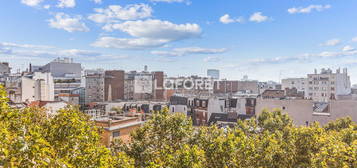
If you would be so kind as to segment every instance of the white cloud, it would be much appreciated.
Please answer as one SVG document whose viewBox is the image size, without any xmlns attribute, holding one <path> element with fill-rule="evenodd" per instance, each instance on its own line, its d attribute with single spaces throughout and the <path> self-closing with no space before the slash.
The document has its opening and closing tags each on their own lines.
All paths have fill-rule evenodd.
<svg viewBox="0 0 357 168">
<path fill-rule="evenodd" d="M 50 9 L 52 7 L 49 5 L 44 5 L 43 8 L 46 9 Z"/>
<path fill-rule="evenodd" d="M 50 27 L 58 29 L 62 29 L 67 31 L 70 32 L 80 31 L 81 32 L 85 32 L 89 31 L 89 29 L 85 24 L 80 21 L 82 20 L 81 16 L 76 16 L 72 17 L 66 14 L 62 13 L 57 13 L 54 19 L 50 19 L 49 22 Z"/>
<path fill-rule="evenodd" d="M 4 46 L 1 45 L 1 42 L 0 44 L 0 54 L 6 54 L 7 55 L 12 53 L 12 49 L 8 47 Z"/>
<path fill-rule="evenodd" d="M 318 53 L 312 53 L 314 54 L 308 53 L 302 55 L 290 57 L 279 57 L 264 59 L 253 59 L 247 62 L 251 65 L 262 64 L 276 64 L 292 62 L 301 61 L 305 61 L 309 60 L 311 62 L 312 59 L 319 59 L 324 58 L 326 59 L 331 58 L 335 58 L 351 56 L 357 55 L 357 51 L 353 50 L 352 51 L 332 52 L 326 51 Z"/>
<path fill-rule="evenodd" d="M 220 58 L 216 56 L 211 56 L 204 58 L 204 60 L 202 61 L 207 62 L 217 62 L 221 61 L 221 58 Z"/>
<path fill-rule="evenodd" d="M 49 49 L 54 47 L 51 46 L 40 45 L 24 44 L 11 43 L 7 42 L 0 42 L 0 47 L 16 48 L 21 48 L 36 49 Z"/>
<path fill-rule="evenodd" d="M 155 55 L 172 56 L 181 56 L 193 54 L 216 54 L 223 53 L 227 51 L 228 50 L 224 48 L 212 49 L 214 48 L 209 48 L 193 47 L 190 47 L 186 48 L 175 48 L 171 51 L 153 51 L 150 53 Z"/>
<path fill-rule="evenodd" d="M 331 7 L 331 5 L 310 5 L 310 6 L 303 8 L 305 7 L 297 7 L 296 9 L 296 7 L 288 9 L 288 11 L 290 14 L 294 14 L 301 13 L 306 14 L 311 12 L 315 10 L 319 12 L 324 11 L 322 10 L 330 9 Z"/>
<path fill-rule="evenodd" d="M 240 17 L 236 19 L 231 18 L 229 14 L 226 14 L 221 17 L 220 18 L 220 22 L 226 24 L 232 23 L 234 22 L 238 22 L 240 23 L 244 21 L 243 17 Z"/>
<path fill-rule="evenodd" d="M 111 30 L 119 30 L 125 32 L 134 37 L 148 38 L 153 39 L 164 39 L 170 41 L 174 41 L 183 39 L 199 37 L 202 31 L 199 25 L 195 24 L 188 23 L 184 24 L 175 24 L 168 21 L 157 20 L 153 20 L 149 19 L 144 21 L 139 20 L 137 21 L 127 21 L 123 23 L 117 24 L 111 24 Z"/>
<path fill-rule="evenodd" d="M 101 4 L 102 2 L 102 0 L 92 0 L 93 2 L 97 4 Z"/>
<path fill-rule="evenodd" d="M 139 38 L 124 38 L 106 37 L 102 37 L 98 39 L 93 43 L 91 45 L 95 47 L 108 48 L 130 49 L 138 49 L 153 48 L 162 46 L 169 42 L 169 41 L 162 39 Z"/>
<path fill-rule="evenodd" d="M 113 22 L 117 20 L 131 20 L 142 19 L 146 18 L 151 17 L 153 11 L 151 7 L 145 4 L 136 4 L 132 5 L 128 5 L 124 7 L 123 7 L 119 5 L 111 5 L 104 9 L 102 8 L 95 9 L 96 14 L 91 14 L 88 18 L 93 21 L 99 23 L 104 23 Z"/>
<path fill-rule="evenodd" d="M 348 45 L 344 47 L 343 46 L 342 51 L 353 51 L 356 49 L 352 47 L 353 46 Z"/>
<path fill-rule="evenodd" d="M 72 8 L 76 6 L 76 4 L 75 0 L 59 0 L 58 5 L 57 3 L 57 7 L 62 8 Z"/>
<path fill-rule="evenodd" d="M 357 42 L 357 37 L 354 37 L 352 40 L 352 42 Z"/>
<path fill-rule="evenodd" d="M 42 2 L 44 1 L 42 0 L 21 0 L 21 3 L 25 4 L 25 5 L 33 7 L 37 6 Z"/>
<path fill-rule="evenodd" d="M 92 44 L 92 45 L 96 47 L 113 48 L 126 48 L 130 49 L 141 48 L 150 48 L 163 46 L 170 42 L 182 40 L 187 39 L 200 37 L 202 31 L 199 25 L 195 24 L 188 23 L 184 24 L 175 24 L 168 21 L 154 20 L 150 20 L 140 21 L 127 21 L 123 23 L 113 24 L 109 24 L 104 28 L 107 30 L 119 30 L 128 34 L 134 38 L 124 38 L 106 37 L 102 37 Z"/>
<path fill-rule="evenodd" d="M 265 16 L 261 13 L 263 12 L 257 12 L 251 15 L 249 20 L 253 22 L 261 23 L 262 22 L 269 20 L 269 17 L 267 16 Z"/>
<path fill-rule="evenodd" d="M 220 18 L 220 22 L 224 23 L 225 24 L 232 23 L 235 21 L 229 17 L 231 16 L 227 14 L 226 14 L 221 17 Z"/>
<path fill-rule="evenodd" d="M 341 43 L 341 40 L 337 39 L 331 39 L 327 41 L 324 43 L 320 45 L 322 46 L 335 46 Z"/>
<path fill-rule="evenodd" d="M 127 56 L 119 55 L 107 54 L 95 51 L 75 49 L 60 49 L 55 47 L 43 45 L 21 44 L 5 42 L 0 42 L 0 54 L 5 54 L 5 58 L 12 59 L 25 59 L 33 61 L 33 60 L 38 59 L 42 60 L 51 58 L 49 59 L 60 57 L 69 57 L 84 61 L 93 61 L 91 60 L 100 61 L 105 61 L 115 59 L 122 59 L 127 58 Z"/>
</svg>

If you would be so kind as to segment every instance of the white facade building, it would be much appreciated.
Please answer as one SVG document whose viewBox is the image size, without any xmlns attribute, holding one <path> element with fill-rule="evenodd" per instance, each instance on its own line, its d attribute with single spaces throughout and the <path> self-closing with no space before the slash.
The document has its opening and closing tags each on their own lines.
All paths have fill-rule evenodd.
<svg viewBox="0 0 357 168">
<path fill-rule="evenodd" d="M 303 92 L 305 93 L 305 97 L 307 97 L 308 79 L 306 78 L 289 78 L 285 79 L 282 79 L 282 89 L 285 90 L 287 88 L 291 89 L 296 88 L 298 92 Z"/>
<path fill-rule="evenodd" d="M 278 83 L 273 81 L 268 81 L 266 82 L 258 82 L 258 91 L 259 89 L 258 93 L 260 94 L 264 93 L 265 90 L 280 90 L 285 88 L 282 88 L 281 84 Z M 245 81 L 247 81 L 248 78 L 247 77 Z"/>
<path fill-rule="evenodd" d="M 86 70 L 85 75 L 85 103 L 87 104 L 93 102 L 103 102 L 104 100 L 104 86 L 105 78 L 104 71 L 100 69 L 96 70 Z"/>
<path fill-rule="evenodd" d="M 11 69 L 9 66 L 10 65 L 6 62 L 0 62 L 0 75 L 9 74 Z"/>
<path fill-rule="evenodd" d="M 144 94 L 152 94 L 153 90 L 153 78 L 152 74 L 147 73 L 139 73 L 141 74 L 137 74 L 134 79 L 134 95 L 135 93 Z"/>
<path fill-rule="evenodd" d="M 338 99 L 338 96 L 342 96 L 351 94 L 351 85 L 350 78 L 347 73 L 347 69 L 345 68 L 342 73 L 339 68 L 338 70 L 337 68 L 336 73 L 333 73 L 331 69 L 323 69 L 322 68 L 321 73 L 317 73 L 316 69 L 314 74 L 308 74 L 308 78 L 307 97 L 309 99 L 320 102 L 329 102 L 329 100 L 333 100 Z"/>
<path fill-rule="evenodd" d="M 21 78 L 22 101 L 25 102 L 30 102 L 39 100 L 42 101 L 54 101 L 54 81 L 52 76 L 51 73 L 48 73 L 36 72 L 31 76 L 25 76 Z"/>
</svg>

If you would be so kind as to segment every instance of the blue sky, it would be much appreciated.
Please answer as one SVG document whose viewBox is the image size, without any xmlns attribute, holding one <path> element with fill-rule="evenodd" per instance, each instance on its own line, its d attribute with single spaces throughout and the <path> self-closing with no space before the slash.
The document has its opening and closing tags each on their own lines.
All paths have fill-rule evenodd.
<svg viewBox="0 0 357 168">
<path fill-rule="evenodd" d="M 264 81 L 292 77 L 303 77 L 308 73 L 312 73 L 315 68 L 329 68 L 348 67 L 353 83 L 357 83 L 357 24 L 357 0 L 199 0 L 8 0 L 2 2 L 0 13 L 1 26 L 0 33 L 0 61 L 8 61 L 16 69 L 20 68 L 24 69 L 29 63 L 36 64 L 44 64 L 57 57 L 72 57 L 77 62 L 81 62 L 85 68 L 90 69 L 94 68 L 136 70 L 141 70 L 145 64 L 152 70 L 164 70 L 169 76 L 186 75 L 205 75 L 206 69 L 211 68 L 221 69 L 221 77 L 232 79 L 240 79 L 246 74 L 252 79 Z"/>
</svg>

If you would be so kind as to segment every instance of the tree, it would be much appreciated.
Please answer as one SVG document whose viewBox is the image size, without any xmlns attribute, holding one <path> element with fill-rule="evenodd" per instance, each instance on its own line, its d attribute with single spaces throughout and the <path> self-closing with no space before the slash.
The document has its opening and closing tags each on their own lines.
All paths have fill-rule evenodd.
<svg viewBox="0 0 357 168">
<path fill-rule="evenodd" d="M 111 167 L 127 168 L 142 167 L 157 168 L 161 167 L 180 168 L 198 168 L 202 167 L 215 168 L 266 168 L 297 167 L 302 168 L 357 167 L 357 134 L 356 123 L 349 118 L 340 119 L 330 123 L 323 127 L 318 123 L 301 127 L 294 126 L 292 120 L 278 110 L 271 112 L 265 110 L 260 116 L 243 121 L 238 121 L 236 127 L 230 128 L 220 128 L 216 126 L 204 127 L 192 127 L 192 121 L 182 114 L 169 114 L 167 109 L 155 113 L 152 118 L 141 127 L 134 131 L 131 136 L 132 141 L 127 145 L 120 141 L 114 141 L 109 150 L 100 144 L 100 129 L 75 107 L 68 107 L 59 111 L 57 116 L 48 119 L 44 109 L 34 108 L 16 109 L 9 107 L 5 92 L 0 87 L 0 167 Z"/>
<path fill-rule="evenodd" d="M 100 144 L 99 129 L 95 127 L 93 123 L 82 113 L 77 108 L 71 107 L 59 111 L 58 115 L 51 118 L 47 118 L 44 109 L 36 108 L 26 108 L 22 110 L 11 108 L 7 104 L 8 100 L 4 91 L 0 87 L 0 166 L 9 167 L 112 167 L 122 165 L 133 165 L 125 154 L 121 154 L 113 156 L 109 150 Z"/>
<path fill-rule="evenodd" d="M 270 132 L 281 131 L 285 128 L 287 127 L 291 127 L 293 125 L 292 121 L 287 114 L 282 114 L 282 113 L 280 109 L 275 109 L 271 112 L 270 112 L 267 110 L 263 110 L 263 112 L 259 115 L 257 119 L 259 128 L 270 131 Z"/>
<path fill-rule="evenodd" d="M 177 113 L 172 115 L 169 114 L 167 109 L 164 110 L 153 115 L 152 119 L 148 121 L 145 125 L 135 131 L 132 135 L 132 140 L 128 148 L 129 149 L 127 152 L 129 156 L 135 159 L 135 167 L 144 167 L 157 165 L 161 165 L 165 167 L 171 167 L 173 162 L 172 159 L 181 158 L 176 154 L 188 154 L 183 151 L 178 151 L 186 146 L 184 145 L 189 145 L 190 148 L 194 146 L 187 144 L 193 133 L 192 121 L 187 119 L 186 116 Z M 197 151 L 190 151 L 191 154 Z"/>
</svg>

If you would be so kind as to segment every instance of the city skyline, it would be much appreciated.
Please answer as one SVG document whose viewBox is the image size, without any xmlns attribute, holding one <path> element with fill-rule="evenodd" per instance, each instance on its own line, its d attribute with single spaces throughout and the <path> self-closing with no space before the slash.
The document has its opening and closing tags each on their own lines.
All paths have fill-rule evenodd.
<svg viewBox="0 0 357 168">
<path fill-rule="evenodd" d="M 340 1 L 324 0 L 308 1 L 286 1 L 275 4 L 272 0 L 262 2 L 257 0 L 247 1 L 228 0 L 223 2 L 212 0 L 203 2 L 195 0 L 127 0 L 120 1 L 110 0 L 60 0 L 56 1 L 42 0 L 17 0 L 3 2 L 4 7 L 0 12 L 0 18 L 4 23 L 0 32 L 0 61 L 10 62 L 14 70 L 20 68 L 25 69 L 30 62 L 34 65 L 43 65 L 58 57 L 70 57 L 83 64 L 85 69 L 101 68 L 108 69 L 141 70 L 144 65 L 148 65 L 152 71 L 161 70 L 171 76 L 205 75 L 207 69 L 220 69 L 222 78 L 235 79 L 241 79 L 246 74 L 252 79 L 263 81 L 271 80 L 276 81 L 290 77 L 304 77 L 315 69 L 328 68 L 334 69 L 347 67 L 353 84 L 357 83 L 357 62 L 356 55 L 357 39 L 356 24 L 352 21 L 357 15 L 354 11 L 357 2 L 352 0 Z"/>
</svg>

